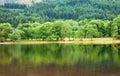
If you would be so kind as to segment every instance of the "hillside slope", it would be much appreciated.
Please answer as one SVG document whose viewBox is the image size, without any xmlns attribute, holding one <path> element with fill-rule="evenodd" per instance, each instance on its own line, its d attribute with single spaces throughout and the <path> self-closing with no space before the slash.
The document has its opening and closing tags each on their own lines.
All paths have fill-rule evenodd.
<svg viewBox="0 0 120 76">
<path fill-rule="evenodd" d="M 0 5 L 4 5 L 6 3 L 15 3 L 24 4 L 31 5 L 33 1 L 34 2 L 36 3 L 37 2 L 41 2 L 43 0 L 0 0 Z"/>
<path fill-rule="evenodd" d="M 18 26 L 16 25 L 20 23 L 33 22 L 38 22 L 42 23 L 48 21 L 53 21 L 57 19 L 64 19 L 64 20 L 68 19 L 72 19 L 77 21 L 85 19 L 95 19 L 110 20 L 116 17 L 120 12 L 120 0 L 42 0 L 42 2 L 38 3 L 34 3 L 33 1 L 33 5 L 28 7 L 23 6 L 19 5 L 15 5 L 13 4 L 12 6 L 6 5 L 0 8 L 0 22 L 8 22 L 12 24 L 14 26 Z M 35 0 L 39 2 L 41 0 Z M 21 1 L 23 0 L 19 0 Z"/>
<path fill-rule="evenodd" d="M 55 0 L 57 1 L 53 1 L 47 2 L 49 1 L 38 3 L 27 9 L 25 9 L 26 12 L 24 13 L 30 14 L 28 15 L 35 14 L 41 16 L 41 15 L 46 16 L 50 18 L 61 19 L 69 19 L 80 20 L 85 18 L 106 19 L 111 19 L 113 18 L 120 13 L 120 1 L 118 0 Z"/>
</svg>

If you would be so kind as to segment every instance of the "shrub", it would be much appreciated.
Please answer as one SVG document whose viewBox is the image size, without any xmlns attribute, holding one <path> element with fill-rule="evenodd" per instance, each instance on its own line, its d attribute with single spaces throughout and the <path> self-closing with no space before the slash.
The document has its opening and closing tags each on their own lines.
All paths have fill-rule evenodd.
<svg viewBox="0 0 120 76">
<path fill-rule="evenodd" d="M 120 39 L 120 35 L 116 35 L 117 36 L 113 36 L 115 37 L 113 38 L 117 40 Z"/>
<path fill-rule="evenodd" d="M 5 40 L 5 38 L 4 37 L 0 37 L 0 42 L 4 42 Z"/>
</svg>

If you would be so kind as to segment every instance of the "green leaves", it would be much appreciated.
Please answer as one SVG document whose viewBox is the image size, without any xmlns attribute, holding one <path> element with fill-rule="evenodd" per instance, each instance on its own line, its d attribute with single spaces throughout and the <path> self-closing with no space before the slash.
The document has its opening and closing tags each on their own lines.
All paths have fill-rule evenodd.
<svg viewBox="0 0 120 76">
<path fill-rule="evenodd" d="M 116 17 L 113 21 L 112 26 L 113 24 L 114 33 L 113 31 L 114 37 L 116 35 L 120 35 L 120 15 L 117 16 L 119 17 Z"/>
<path fill-rule="evenodd" d="M 30 39 L 48 40 L 59 40 L 70 39 L 68 40 L 73 39 L 74 41 L 74 38 L 80 38 L 81 41 L 83 37 L 84 38 L 89 38 L 93 39 L 91 38 L 104 37 L 111 37 L 118 36 L 119 38 L 120 32 L 120 16 L 116 17 L 113 21 L 105 20 L 96 19 L 92 20 L 87 20 L 89 19 L 82 20 L 78 22 L 77 22 L 73 20 L 57 20 L 53 22 L 46 22 L 42 24 L 38 23 L 39 22 L 29 23 L 31 22 L 27 23 L 19 24 L 17 28 L 14 29 L 10 26 L 12 25 L 8 23 L 1 23 L 0 26 L 0 33 L 1 41 L 3 41 L 8 38 L 9 38 L 13 40 Z"/>
<path fill-rule="evenodd" d="M 1 23 L 0 26 L 0 38 L 3 40 L 7 39 L 8 37 L 9 39 L 9 34 L 11 34 L 13 30 L 13 29 L 9 23 Z"/>
<path fill-rule="evenodd" d="M 13 4 L 9 3 L 2 7 L 1 5 L 0 10 L 0 23 L 4 23 L 8 22 L 13 25 L 11 26 L 17 27 L 19 23 L 20 24 L 32 22 L 31 23 L 37 22 L 42 23 L 49 21 L 54 21 L 60 19 L 66 20 L 67 19 L 72 19 L 76 21 L 83 20 L 87 18 L 88 19 L 94 19 L 111 20 L 119 14 L 120 10 L 119 11 L 120 5 L 120 1 L 118 0 L 96 0 L 77 0 L 52 0 L 47 1 L 45 0 L 44 2 L 36 3 L 35 2 L 32 6 L 26 7 L 26 5 L 22 4 Z"/>
<path fill-rule="evenodd" d="M 23 35 L 25 34 L 25 32 L 21 30 L 17 29 L 15 29 L 12 34 L 9 35 L 11 40 L 21 40 Z"/>
</svg>

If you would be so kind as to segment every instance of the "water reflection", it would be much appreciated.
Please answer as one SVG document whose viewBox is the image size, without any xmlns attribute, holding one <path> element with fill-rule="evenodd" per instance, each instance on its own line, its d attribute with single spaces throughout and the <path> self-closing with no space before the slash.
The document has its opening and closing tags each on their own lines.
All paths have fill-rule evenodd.
<svg viewBox="0 0 120 76">
<path fill-rule="evenodd" d="M 9 64 L 13 63 L 13 62 L 21 65 L 32 64 L 37 65 L 44 64 L 48 65 L 46 64 L 64 65 L 74 65 L 82 63 L 87 64 L 99 64 L 108 62 L 109 63 L 113 63 L 118 65 L 119 67 L 120 63 L 120 49 L 119 45 L 87 45 L 69 44 L 41 44 L 39 45 L 0 45 L 0 64 Z"/>
<path fill-rule="evenodd" d="M 36 44 L 32 45 L 0 45 L 0 76 L 41 76 L 82 76 L 119 76 L 120 74 L 120 45 L 117 44 L 113 45 L 90 45 L 72 44 Z M 7 71 L 8 73 L 8 74 L 6 73 Z M 13 71 L 10 71 L 11 70 Z"/>
</svg>

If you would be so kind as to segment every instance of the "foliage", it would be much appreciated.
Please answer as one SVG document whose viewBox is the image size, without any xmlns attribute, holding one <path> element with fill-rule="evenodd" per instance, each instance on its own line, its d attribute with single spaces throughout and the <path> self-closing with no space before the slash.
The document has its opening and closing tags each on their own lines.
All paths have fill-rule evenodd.
<svg viewBox="0 0 120 76">
<path fill-rule="evenodd" d="M 8 38 L 9 38 L 9 34 L 11 34 L 13 30 L 13 29 L 9 23 L 3 23 L 1 24 L 0 25 L 0 39 L 3 41 Z"/>
<path fill-rule="evenodd" d="M 105 63 L 110 63 L 105 61 L 108 60 L 117 65 L 120 65 L 120 58 L 119 60 L 120 55 L 119 48 L 120 48 L 119 44 L 111 45 L 80 45 L 72 44 L 68 45 L 64 44 L 52 44 L 31 45 L 27 44 L 29 45 L 0 45 L 0 56 L 3 56 L 1 57 L 0 58 L 0 64 L 12 64 L 14 59 L 14 57 L 17 61 L 18 66 L 22 66 L 21 65 L 26 67 L 26 65 L 33 65 L 37 67 L 38 66 L 43 66 L 43 64 L 50 65 L 52 64 L 57 65 L 65 66 L 80 64 L 85 64 L 85 63 L 90 65 L 91 64 L 100 65 Z M 107 65 L 109 64 L 105 64 Z"/>
<path fill-rule="evenodd" d="M 119 16 L 114 19 L 112 24 L 114 32 L 112 33 L 114 33 L 113 36 L 120 35 L 120 15 L 117 15 Z"/>
<path fill-rule="evenodd" d="M 84 27 L 80 26 L 80 27 L 77 32 L 77 37 L 80 38 L 81 42 L 83 37 L 84 39 L 85 34 Z"/>
<path fill-rule="evenodd" d="M 116 37 L 116 39 L 119 39 L 120 31 L 120 16 L 119 16 L 117 17 L 110 21 L 111 20 L 104 20 L 96 19 L 88 20 L 90 19 L 81 20 L 78 22 L 77 22 L 73 20 L 57 20 L 53 22 L 48 22 L 42 23 L 42 24 L 37 22 L 31 23 L 30 22 L 28 23 L 19 24 L 16 28 L 13 29 L 11 24 L 7 23 L 1 23 L 0 26 L 0 40 L 3 41 L 7 39 L 8 38 L 10 38 L 12 40 L 31 39 L 48 40 L 64 40 L 66 38 L 70 40 L 70 39 L 79 38 L 80 38 L 81 41 L 83 37 L 84 38 L 91 38 L 92 41 L 92 38 L 103 37 Z"/>
<path fill-rule="evenodd" d="M 59 19 L 63 19 L 64 20 L 68 19 L 72 19 L 76 21 L 78 21 L 86 19 L 96 19 L 107 20 L 111 20 L 117 16 L 120 12 L 120 1 L 118 0 L 46 0 L 44 1 L 39 3 L 35 3 L 31 6 L 27 6 L 23 4 L 9 3 L 5 4 L 4 6 L 0 6 L 0 23 L 5 23 L 9 22 L 13 27 L 17 27 L 20 23 L 23 24 L 23 23 L 27 23 L 32 22 L 30 23 L 37 22 L 42 23 L 50 21 L 51 22 L 55 21 Z"/>
<path fill-rule="evenodd" d="M 24 32 L 22 30 L 16 29 L 15 29 L 11 35 L 10 33 L 10 39 L 13 40 L 21 40 L 22 39 L 22 35 L 24 35 Z"/>
</svg>

